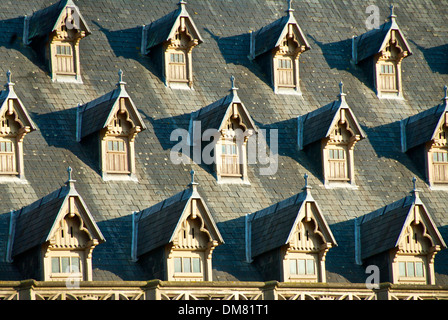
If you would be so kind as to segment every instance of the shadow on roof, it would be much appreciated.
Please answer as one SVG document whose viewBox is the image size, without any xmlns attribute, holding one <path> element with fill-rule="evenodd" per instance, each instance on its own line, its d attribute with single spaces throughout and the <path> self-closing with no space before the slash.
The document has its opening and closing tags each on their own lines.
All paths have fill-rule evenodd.
<svg viewBox="0 0 448 320">
<path fill-rule="evenodd" d="M 158 78 L 162 85 L 164 82 L 163 77 L 159 69 L 151 62 L 151 58 L 141 54 L 140 50 L 141 44 L 142 27 L 141 26 L 125 29 L 113 31 L 104 27 L 96 21 L 92 20 L 92 24 L 98 27 L 100 32 L 104 33 L 108 41 L 110 46 L 116 57 L 122 57 L 126 59 L 131 59 L 136 61 Z"/>
<path fill-rule="evenodd" d="M 352 54 L 352 39 L 341 40 L 337 42 L 325 43 L 319 41 L 314 37 L 308 33 L 307 37 L 313 40 L 321 49 L 323 55 L 327 63 L 330 68 L 348 72 L 372 90 L 375 91 L 373 80 L 370 75 L 371 71 L 370 66 L 365 64 L 364 62 L 358 65 L 354 65 L 351 60 Z"/>
<path fill-rule="evenodd" d="M 41 114 L 31 112 L 31 116 L 33 120 L 39 128 L 43 137 L 49 146 L 51 146 L 68 150 L 74 154 L 79 159 L 97 173 L 100 175 L 99 166 L 95 164 L 91 156 L 89 156 L 89 148 L 85 148 L 82 144 L 76 141 L 76 107 L 69 109 Z"/>
<path fill-rule="evenodd" d="M 250 34 L 248 33 L 227 37 L 222 37 L 215 35 L 209 28 L 204 28 L 205 31 L 210 34 L 211 38 L 216 41 L 221 53 L 227 64 L 241 65 L 249 70 L 256 76 L 270 87 L 272 88 L 272 85 L 267 73 L 262 71 L 262 69 L 264 66 L 252 61 L 248 58 L 250 51 L 249 45 L 250 41 Z M 267 65 L 266 68 L 270 68 Z"/>
<path fill-rule="evenodd" d="M 425 48 L 419 45 L 413 40 L 407 40 L 416 46 L 422 53 L 427 63 L 431 70 L 435 73 L 444 74 L 448 74 L 448 61 L 446 57 L 448 56 L 448 44 L 446 44 L 430 48 Z"/>
<path fill-rule="evenodd" d="M 422 150 L 411 150 L 406 153 L 401 152 L 401 142 L 400 121 L 395 121 L 395 122 L 375 127 L 368 127 L 361 125 L 362 128 L 366 134 L 370 143 L 378 157 L 379 158 L 388 158 L 399 162 L 406 168 L 411 171 L 413 175 L 424 181 L 426 180 L 425 175 L 425 164 L 421 162 L 420 156 L 424 155 Z"/>
<path fill-rule="evenodd" d="M 15 50 L 19 52 L 30 61 L 37 67 L 42 70 L 46 74 L 48 74 L 48 69 L 45 61 L 44 54 L 41 49 L 36 48 L 37 52 L 33 50 L 33 48 L 24 45 L 22 40 L 24 17 L 19 17 L 0 21 L 0 46 L 5 48 Z M 6 68 L 12 68 L 12 66 L 6 66 Z"/>
</svg>

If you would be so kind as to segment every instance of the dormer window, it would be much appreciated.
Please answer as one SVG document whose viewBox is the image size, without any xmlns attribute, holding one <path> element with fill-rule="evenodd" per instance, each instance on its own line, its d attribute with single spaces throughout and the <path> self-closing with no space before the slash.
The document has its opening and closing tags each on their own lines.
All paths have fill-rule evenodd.
<svg viewBox="0 0 448 320">
<path fill-rule="evenodd" d="M 161 77 L 167 87 L 174 89 L 191 89 L 193 86 L 193 65 L 192 52 L 193 48 L 203 42 L 201 37 L 192 19 L 185 8 L 186 2 L 182 0 L 178 3 L 179 9 L 158 20 L 153 22 L 147 26 L 143 26 L 141 50 L 142 54 L 150 56 L 155 61 L 162 61 L 162 63 L 157 63 Z"/>
<path fill-rule="evenodd" d="M 192 180 L 187 189 L 149 208 L 134 214 L 133 221 L 133 244 L 131 256 L 134 261 L 138 261 L 143 268 L 148 271 L 150 277 L 171 281 L 212 281 L 212 253 L 217 246 L 224 242 L 204 201 L 197 191 L 197 184 L 194 180 L 194 171 L 191 171 Z"/>
<path fill-rule="evenodd" d="M 266 26 L 254 33 L 250 33 L 251 37 L 250 42 L 250 52 L 249 57 L 251 60 L 260 61 L 261 65 L 265 66 L 264 61 L 269 61 L 270 69 L 265 72 L 269 74 L 275 94 L 301 94 L 299 76 L 299 60 L 300 54 L 309 49 L 310 47 L 293 14 L 293 10 L 290 3 L 287 11 L 288 15 Z"/>
<path fill-rule="evenodd" d="M 120 69 L 119 76 L 119 81 L 115 90 L 89 103 L 78 106 L 77 123 L 77 139 L 88 147 L 99 147 L 98 161 L 99 169 L 104 180 L 136 180 L 135 151 L 135 139 L 138 133 L 146 128 L 139 114 L 137 109 L 125 89 L 125 82 L 122 81 L 122 72 Z"/>
<path fill-rule="evenodd" d="M 415 186 L 416 179 L 414 178 L 414 188 L 409 196 L 378 210 L 358 218 L 355 234 L 359 234 L 360 241 L 357 247 L 356 256 L 358 263 L 366 265 L 375 264 L 380 268 L 380 282 L 415 284 L 435 284 L 434 260 L 435 254 L 446 247 L 442 237 L 419 196 L 419 191 Z"/>
<path fill-rule="evenodd" d="M 393 10 L 393 6 L 391 6 L 391 13 L 389 17 L 389 21 L 379 27 L 353 39 L 353 46 L 352 58 L 355 63 L 367 67 L 367 71 L 371 73 L 371 63 L 373 63 L 373 81 L 376 93 L 379 98 L 403 98 L 403 91 L 401 71 L 401 63 L 404 58 L 412 54 L 409 46 L 403 34 L 399 28 Z M 365 61 L 372 61 L 368 63 Z"/>
<path fill-rule="evenodd" d="M 68 279 L 72 281 L 92 281 L 92 253 L 95 247 L 105 241 L 83 200 L 74 187 L 75 181 L 71 177 L 72 168 L 68 167 L 69 179 L 64 186 L 32 204 L 17 211 L 11 212 L 11 221 L 7 255 L 7 262 L 16 263 L 26 277 L 44 281 L 64 281 Z M 45 221 L 48 223 L 36 223 L 36 221 Z"/>
<path fill-rule="evenodd" d="M 82 83 L 80 63 L 80 40 L 91 33 L 77 6 L 70 0 L 62 0 L 47 8 L 36 12 L 30 17 L 25 17 L 24 24 L 24 31 L 23 40 L 26 45 L 29 45 L 37 51 L 48 64 L 49 70 L 53 81 L 66 82 Z"/>
<path fill-rule="evenodd" d="M 208 123 L 207 127 L 201 127 L 201 130 L 213 129 L 218 130 L 213 142 L 214 144 L 214 161 L 217 180 L 221 183 L 249 183 L 247 169 L 247 146 L 248 140 L 256 131 L 256 127 L 247 110 L 244 106 L 237 94 L 237 89 L 234 85 L 234 78 L 232 75 L 231 79 L 232 83 L 231 94 L 208 106 L 193 113 L 192 112 L 189 131 L 194 143 L 200 143 L 195 140 L 199 137 L 194 137 L 194 132 L 193 125 L 196 123 Z"/>
<path fill-rule="evenodd" d="M 442 103 L 434 107 L 405 119 L 401 120 L 401 137 L 402 151 L 407 153 L 412 158 L 425 174 L 430 187 L 434 189 L 448 189 L 448 142 L 447 138 L 448 134 L 448 89 L 445 85 L 445 96 Z"/>
<path fill-rule="evenodd" d="M 324 218 L 311 194 L 307 181 L 308 176 L 305 175 L 306 184 L 303 192 L 264 209 L 251 214 L 246 219 L 246 249 L 247 261 L 255 265 L 265 279 L 273 279 L 284 282 L 292 281 L 297 282 L 326 282 L 326 276 L 325 257 L 329 249 L 337 244 Z"/>
<path fill-rule="evenodd" d="M 340 89 L 339 100 L 334 102 L 308 114 L 298 118 L 298 126 L 299 130 L 298 143 L 300 149 L 304 149 L 310 152 L 315 152 L 309 156 L 318 156 L 317 152 L 313 151 L 319 148 L 322 161 L 322 176 L 324 181 L 324 185 L 328 187 L 355 187 L 354 148 L 356 143 L 366 136 L 346 102 L 342 83 L 340 83 Z"/>
<path fill-rule="evenodd" d="M 6 90 L 2 92 L 3 99 L 0 108 L 0 180 L 10 181 L 18 178 L 23 180 L 24 178 L 23 140 L 26 134 L 35 130 L 35 127 L 26 110 L 17 96 L 13 89 L 14 83 L 11 82 L 11 74 L 9 70 L 7 73 L 8 81 L 5 86 Z"/>
</svg>

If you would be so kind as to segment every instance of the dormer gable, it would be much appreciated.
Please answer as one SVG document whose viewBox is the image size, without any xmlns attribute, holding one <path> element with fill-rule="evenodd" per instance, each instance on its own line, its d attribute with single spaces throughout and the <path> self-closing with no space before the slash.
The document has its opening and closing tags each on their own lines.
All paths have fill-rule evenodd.
<svg viewBox="0 0 448 320">
<path fill-rule="evenodd" d="M 178 4 L 178 9 L 146 26 L 144 25 L 142 31 L 142 38 L 141 53 L 145 55 L 150 55 L 162 68 L 162 74 L 166 86 L 175 89 L 183 89 L 192 88 L 193 84 L 193 71 L 192 52 L 193 48 L 203 42 L 198 29 L 195 25 L 193 20 L 186 9 L 186 2 L 182 0 Z"/>
<path fill-rule="evenodd" d="M 248 262 L 255 262 L 266 279 L 274 278 L 280 281 L 301 281 L 326 282 L 325 257 L 329 249 L 338 245 L 317 203 L 311 195 L 311 188 L 306 181 L 309 176 L 305 175 L 305 185 L 303 192 L 273 205 L 269 207 L 246 216 L 246 252 Z"/>
<path fill-rule="evenodd" d="M 18 178 L 24 180 L 23 140 L 27 133 L 36 130 L 36 127 L 23 104 L 14 91 L 14 84 L 11 80 L 11 72 L 7 71 L 7 83 L 4 90 L 0 93 L 0 180 L 10 181 Z"/>
<path fill-rule="evenodd" d="M 72 277 L 82 280 L 92 280 L 92 253 L 94 248 L 105 240 L 94 220 L 86 204 L 74 186 L 75 181 L 71 177 L 71 167 L 68 168 L 69 178 L 66 185 L 33 203 L 17 211 L 11 211 L 11 222 L 8 246 L 8 261 L 17 263 L 24 273 L 33 278 L 48 281 L 61 280 Z M 33 266 L 34 270 L 29 270 L 28 266 Z"/>
<path fill-rule="evenodd" d="M 235 85 L 235 79 L 232 75 L 230 94 L 223 98 L 191 114 L 189 130 L 192 141 L 192 145 L 199 145 L 205 131 L 211 129 L 216 130 L 216 136 L 213 141 L 214 145 L 214 161 L 217 180 L 224 183 L 248 183 L 247 166 L 247 140 L 258 130 L 248 111 L 239 97 Z"/>
<path fill-rule="evenodd" d="M 49 70 L 53 81 L 82 83 L 80 64 L 80 52 L 79 43 L 81 39 L 91 34 L 91 32 L 79 9 L 72 0 L 61 0 L 51 6 L 33 13 L 31 17 L 25 16 L 23 40 L 25 45 L 29 45 L 37 51 L 48 63 Z"/>
<path fill-rule="evenodd" d="M 191 171 L 192 180 L 187 189 L 147 209 L 134 213 L 133 218 L 133 245 L 131 255 L 134 261 L 138 260 L 149 270 L 158 270 L 162 273 L 151 275 L 168 280 L 212 281 L 212 252 L 219 245 L 224 243 L 223 239 L 205 202 L 197 191 L 197 184 L 194 180 L 194 171 Z M 161 265 L 150 257 L 160 255 L 164 257 Z"/>
<path fill-rule="evenodd" d="M 138 133 L 146 129 L 145 125 L 134 103 L 125 88 L 126 83 L 122 79 L 123 73 L 120 69 L 119 74 L 119 80 L 116 89 L 90 102 L 83 105 L 79 105 L 77 109 L 77 140 L 80 141 L 86 140 L 87 141 L 94 139 L 100 146 L 101 151 L 98 161 L 102 173 L 103 179 L 126 178 L 135 179 L 135 154 L 134 147 L 135 139 Z"/>
<path fill-rule="evenodd" d="M 324 182 L 325 186 L 355 186 L 354 157 L 354 148 L 356 143 L 366 137 L 354 114 L 346 101 L 346 95 L 343 91 L 343 84 L 341 81 L 340 86 L 340 92 L 337 100 L 327 105 L 305 115 L 298 117 L 298 145 L 300 150 L 308 149 L 312 145 L 320 145 L 319 152 L 321 157 Z"/>
<path fill-rule="evenodd" d="M 414 188 L 411 195 L 357 219 L 356 224 L 360 239 L 358 256 L 365 265 L 378 261 L 382 261 L 380 266 L 382 277 L 379 281 L 388 281 L 394 283 L 410 283 L 435 284 L 434 257 L 440 250 L 445 249 L 446 245 L 430 215 L 428 210 L 420 198 L 419 194 L 420 190 L 416 189 L 414 177 Z"/>
<path fill-rule="evenodd" d="M 299 55 L 311 48 L 305 37 L 293 14 L 293 10 L 291 7 L 291 0 L 289 0 L 287 15 L 255 32 L 250 32 L 250 49 L 249 58 L 260 62 L 270 76 L 275 93 L 286 94 L 301 94 L 299 76 Z M 267 56 L 267 60 L 262 58 Z"/>
<path fill-rule="evenodd" d="M 396 21 L 396 16 L 391 5 L 391 13 L 388 21 L 376 29 L 373 29 L 363 35 L 353 38 L 353 46 L 352 59 L 355 64 L 359 64 L 368 59 L 373 59 L 374 70 L 373 79 L 378 98 L 402 98 L 403 96 L 401 69 L 401 61 L 408 56 L 412 55 L 412 51 Z"/>
<path fill-rule="evenodd" d="M 440 104 L 413 116 L 404 119 L 400 121 L 402 151 L 407 153 L 418 165 L 423 168 L 426 175 L 427 181 L 431 188 L 436 188 L 447 189 L 448 185 L 448 143 L 447 139 L 448 135 L 448 87 L 444 86 L 445 95 Z"/>
</svg>

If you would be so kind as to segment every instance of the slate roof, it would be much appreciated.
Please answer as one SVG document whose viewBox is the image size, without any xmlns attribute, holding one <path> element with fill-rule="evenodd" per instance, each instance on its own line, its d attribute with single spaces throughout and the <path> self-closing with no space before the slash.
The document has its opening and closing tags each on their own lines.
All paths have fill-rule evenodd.
<svg viewBox="0 0 448 320">
<path fill-rule="evenodd" d="M 403 198 L 412 187 L 411 177 L 416 176 L 423 190 L 421 197 L 446 241 L 448 235 L 447 192 L 440 190 L 430 190 L 419 168 L 400 147 L 400 121 L 432 107 L 443 86 L 448 83 L 448 63 L 446 59 L 448 30 L 440 19 L 448 14 L 446 1 L 433 0 L 395 1 L 400 28 L 406 36 L 413 53 L 402 62 L 404 99 L 378 99 L 365 72 L 351 63 L 352 36 L 366 33 L 366 4 L 365 0 L 341 1 L 294 1 L 294 13 L 313 49 L 300 57 L 300 80 L 302 96 L 275 94 L 259 66 L 249 61 L 249 30 L 257 30 L 284 16 L 284 1 L 258 1 L 189 0 L 188 9 L 205 41 L 193 50 L 195 90 L 175 90 L 167 87 L 155 73 L 149 58 L 140 54 L 142 25 L 171 13 L 177 1 L 113 0 L 80 0 L 76 3 L 91 28 L 91 35 L 80 42 L 82 84 L 53 82 L 34 51 L 22 44 L 23 16 L 51 5 L 52 0 L 16 0 L 12 6 L 8 1 L 0 3 L 0 80 L 8 69 L 13 72 L 16 92 L 38 128 L 24 138 L 24 167 L 27 183 L 0 183 L 0 280 L 21 280 L 16 266 L 5 261 L 10 212 L 28 205 L 49 194 L 65 182 L 67 165 L 73 167 L 77 182 L 76 188 L 82 196 L 107 241 L 95 248 L 92 258 L 94 280 L 147 280 L 138 263 L 131 262 L 132 213 L 146 209 L 176 194 L 190 182 L 189 172 L 193 167 L 200 182 L 198 190 L 206 202 L 225 242 L 213 251 L 213 272 L 215 280 L 258 281 L 262 279 L 253 265 L 245 262 L 244 217 L 297 194 L 303 186 L 303 174 L 308 173 L 315 197 L 339 246 L 329 250 L 326 256 L 327 282 L 366 282 L 365 270 L 355 264 L 354 239 L 354 219 Z M 219 184 L 207 167 L 197 164 L 174 165 L 170 159 L 170 150 L 178 142 L 169 140 L 171 132 L 178 128 L 188 129 L 191 113 L 222 98 L 232 74 L 238 79 L 238 94 L 259 129 L 278 129 L 278 169 L 275 175 L 259 175 L 263 164 L 248 164 L 249 185 L 235 184 Z M 103 181 L 91 159 L 90 151 L 76 141 L 76 105 L 87 103 L 111 91 L 119 68 L 126 74 L 127 89 L 148 129 L 138 134 L 135 143 L 137 181 Z M 343 80 L 348 102 L 367 138 L 355 148 L 355 172 L 358 189 L 325 188 L 308 155 L 297 148 L 297 116 L 309 113 L 334 100 L 334 86 Z M 436 284 L 448 284 L 448 250 L 443 250 L 435 256 Z M 390 1 L 377 0 L 381 21 L 388 16 Z"/>
<path fill-rule="evenodd" d="M 295 18 L 293 14 L 293 10 L 289 9 L 288 14 L 256 31 L 253 36 L 255 40 L 254 57 L 261 55 L 275 48 L 280 45 L 280 42 L 283 38 L 287 30 L 288 25 L 292 24 L 296 27 L 301 38 L 305 46 L 306 50 L 310 49 L 310 46 L 300 27 Z"/>
<path fill-rule="evenodd" d="M 388 40 L 388 35 L 392 30 L 396 30 L 400 36 L 404 43 L 408 51 L 408 55 L 412 55 L 412 52 L 403 33 L 398 26 L 396 20 L 396 16 L 391 13 L 388 21 L 381 25 L 377 28 L 374 28 L 367 32 L 355 38 L 356 53 L 356 57 L 355 62 L 357 63 L 362 61 L 380 52 L 386 45 L 385 41 Z"/>
<path fill-rule="evenodd" d="M 166 245 L 173 241 L 175 233 L 182 221 L 182 218 L 187 218 L 189 214 L 186 217 L 185 212 L 186 208 L 191 199 L 199 199 L 206 210 L 204 218 L 206 227 L 208 227 L 210 232 L 221 245 L 223 243 L 223 239 L 212 218 L 208 216 L 208 211 L 207 206 L 193 186 L 190 187 L 163 201 L 151 207 L 136 213 L 137 219 L 136 223 L 137 235 L 137 246 L 136 255 L 140 256 L 162 246 Z"/>
<path fill-rule="evenodd" d="M 78 106 L 77 112 L 78 124 L 77 123 L 78 129 L 79 140 L 106 127 L 109 123 L 111 115 L 120 97 L 126 97 L 130 99 L 130 105 L 131 107 L 129 111 L 132 118 L 136 120 L 136 125 L 140 125 L 141 129 L 145 131 L 146 127 L 136 107 L 127 93 L 124 87 L 125 83 L 121 81 L 121 74 L 120 76 L 120 81 L 114 90 L 98 98 L 83 105 Z"/>
<path fill-rule="evenodd" d="M 362 139 L 367 136 L 359 124 L 356 117 L 346 102 L 345 94 L 342 92 L 338 95 L 339 99 L 332 102 L 303 116 L 298 119 L 302 122 L 300 135 L 302 140 L 299 144 L 303 147 L 327 137 L 328 137 L 335 124 L 336 116 L 342 108 L 347 110 L 347 117 L 351 117 L 354 123 L 355 128 L 359 133 Z M 340 86 L 342 86 L 341 82 Z"/>
<path fill-rule="evenodd" d="M 178 4 L 179 8 L 160 18 L 152 22 L 147 26 L 145 26 L 146 34 L 146 39 L 145 45 L 144 52 L 147 53 L 154 47 L 159 45 L 168 40 L 174 35 L 174 28 L 177 22 L 181 17 L 185 17 L 190 31 L 194 32 L 193 36 L 196 36 L 199 43 L 203 42 L 198 30 L 195 25 L 191 17 L 185 7 L 186 3 L 181 0 Z"/>
<path fill-rule="evenodd" d="M 44 243 L 48 240 L 51 233 L 63 206 L 68 196 L 74 196 L 82 200 L 73 185 L 74 181 L 70 181 L 65 185 L 33 203 L 14 212 L 14 217 L 15 223 L 12 232 L 12 245 L 11 258 L 25 252 L 30 249 Z M 92 228 L 91 231 L 95 231 L 95 235 L 101 243 L 105 240 L 90 214 L 88 208 L 84 207 L 87 213 L 84 219 L 89 219 L 83 222 L 88 228 Z"/>
<path fill-rule="evenodd" d="M 288 243 L 290 236 L 298 222 L 297 218 L 303 205 L 307 202 L 314 202 L 314 200 L 310 195 L 309 191 L 306 190 L 293 196 L 254 213 L 249 218 L 250 221 L 251 235 L 250 243 L 251 247 L 251 256 L 255 257 L 261 254 L 280 247 Z M 333 245 L 337 245 L 336 241 L 333 236 L 326 223 L 324 216 L 319 212 L 320 216 L 316 217 L 322 232 Z"/>
<path fill-rule="evenodd" d="M 47 38 L 54 31 L 56 27 L 60 17 L 67 5 L 72 6 L 76 6 L 72 0 L 61 0 L 49 6 L 35 12 L 29 18 L 28 37 L 27 41 L 32 41 L 36 38 Z M 82 14 L 78 11 L 80 21 L 82 21 L 86 29 L 86 33 L 90 35 L 90 30 L 83 18 Z"/>
<path fill-rule="evenodd" d="M 439 127 L 445 113 L 448 109 L 446 101 L 436 106 L 412 116 L 403 120 L 403 125 L 405 126 L 406 144 L 406 150 L 410 149 L 432 140 L 435 134 Z"/>
<path fill-rule="evenodd" d="M 360 218 L 361 250 L 361 258 L 364 259 L 389 250 L 398 246 L 401 234 L 409 215 L 413 213 L 412 209 L 417 200 L 415 195 L 411 195 L 397 201 L 366 215 Z M 430 213 L 426 213 L 428 216 L 429 225 L 425 226 L 430 234 L 436 228 L 433 224 Z M 435 241 L 440 243 L 443 249 L 446 245 L 436 230 L 436 236 Z"/>
</svg>

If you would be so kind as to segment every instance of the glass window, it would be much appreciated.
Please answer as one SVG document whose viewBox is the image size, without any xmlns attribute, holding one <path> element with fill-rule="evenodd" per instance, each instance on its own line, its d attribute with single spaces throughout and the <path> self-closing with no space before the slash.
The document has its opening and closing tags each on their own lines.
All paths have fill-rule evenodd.
<svg viewBox="0 0 448 320">
<path fill-rule="evenodd" d="M 421 262 L 416 262 L 415 265 L 415 269 L 416 277 L 423 277 L 424 275 L 423 267 L 423 263 Z"/>
<path fill-rule="evenodd" d="M 405 277 L 406 275 L 406 266 L 405 262 L 399 262 L 399 276 Z"/>
<path fill-rule="evenodd" d="M 52 273 L 60 273 L 60 269 L 59 258 L 54 258 L 54 256 L 51 260 L 52 264 Z"/>
<path fill-rule="evenodd" d="M 290 274 L 297 274 L 297 260 L 293 259 L 291 260 L 290 261 Z"/>
<path fill-rule="evenodd" d="M 407 276 L 409 277 L 413 277 L 415 276 L 414 267 L 414 262 L 407 262 L 406 264 Z"/>
<path fill-rule="evenodd" d="M 182 272 L 182 259 L 180 258 L 174 258 L 174 271 L 177 272 Z"/>
<path fill-rule="evenodd" d="M 192 271 L 195 273 L 199 273 L 201 272 L 200 259 L 198 258 L 192 258 Z"/>
<path fill-rule="evenodd" d="M 306 260 L 306 274 L 310 275 L 315 274 L 314 261 L 315 260 Z"/>
</svg>

